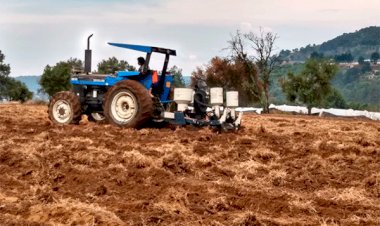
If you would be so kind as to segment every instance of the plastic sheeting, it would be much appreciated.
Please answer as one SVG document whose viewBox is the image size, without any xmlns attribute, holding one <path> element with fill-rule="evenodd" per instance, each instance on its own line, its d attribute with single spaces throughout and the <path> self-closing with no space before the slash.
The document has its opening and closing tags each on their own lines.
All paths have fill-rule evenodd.
<svg viewBox="0 0 380 226">
<path fill-rule="evenodd" d="M 312 108 L 311 114 L 318 114 L 322 117 L 323 113 L 327 113 L 338 116 L 345 117 L 363 117 L 363 116 L 373 120 L 380 120 L 380 112 L 372 112 L 364 111 L 349 109 L 338 109 L 332 108 L 328 109 L 318 108 Z M 306 107 L 300 106 L 278 105 L 271 104 L 269 107 L 271 109 L 275 109 L 281 111 L 287 112 L 291 112 L 303 114 L 307 114 L 308 111 Z M 259 114 L 264 110 L 261 108 L 245 107 L 247 108 L 237 108 L 236 111 L 251 112 L 255 112 Z"/>
</svg>

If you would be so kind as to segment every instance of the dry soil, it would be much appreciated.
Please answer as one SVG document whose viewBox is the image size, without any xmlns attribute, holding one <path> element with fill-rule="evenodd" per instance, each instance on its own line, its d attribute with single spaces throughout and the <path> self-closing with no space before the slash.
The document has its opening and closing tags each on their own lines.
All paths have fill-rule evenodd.
<svg viewBox="0 0 380 226">
<path fill-rule="evenodd" d="M 380 122 L 361 120 L 284 115 L 244 115 L 243 120 L 244 128 L 235 133 L 218 134 L 206 128 L 170 128 L 159 129 L 147 128 L 139 130 L 124 129 L 109 125 L 92 123 L 64 126 L 52 125 L 48 119 L 47 106 L 37 105 L 3 104 L 0 108 L 0 225 L 211 225 L 380 225 Z"/>
</svg>

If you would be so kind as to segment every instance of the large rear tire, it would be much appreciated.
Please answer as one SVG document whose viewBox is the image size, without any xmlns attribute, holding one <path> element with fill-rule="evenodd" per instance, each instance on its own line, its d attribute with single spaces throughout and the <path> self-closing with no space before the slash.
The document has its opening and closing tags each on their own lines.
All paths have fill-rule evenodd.
<svg viewBox="0 0 380 226">
<path fill-rule="evenodd" d="M 136 81 L 132 80 L 126 80 L 117 83 L 107 91 L 106 95 L 105 95 L 103 108 L 104 114 L 107 120 L 113 124 L 118 126 L 132 128 L 139 128 L 152 117 L 153 105 L 152 98 L 147 89 L 143 85 Z"/>
<path fill-rule="evenodd" d="M 49 115 L 49 119 L 56 124 L 63 125 L 72 124 L 76 124 L 80 121 L 81 117 L 81 107 L 79 99 L 74 92 L 70 91 L 63 91 L 55 94 L 51 99 L 49 103 L 49 107 L 48 111 Z"/>
</svg>

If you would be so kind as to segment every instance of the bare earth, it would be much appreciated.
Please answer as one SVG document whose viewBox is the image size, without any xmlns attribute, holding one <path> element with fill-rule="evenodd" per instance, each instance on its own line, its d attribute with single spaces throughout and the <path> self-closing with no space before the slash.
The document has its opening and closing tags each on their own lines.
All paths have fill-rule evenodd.
<svg viewBox="0 0 380 226">
<path fill-rule="evenodd" d="M 184 128 L 174 129 L 123 129 L 109 125 L 90 123 L 78 125 L 58 126 L 49 123 L 46 106 L 38 105 L 2 104 L 0 108 L 0 225 L 212 225 L 380 225 L 380 123 L 362 120 L 276 115 L 245 115 L 242 120 L 245 128 L 235 134 L 217 134 L 207 129 Z"/>
</svg>

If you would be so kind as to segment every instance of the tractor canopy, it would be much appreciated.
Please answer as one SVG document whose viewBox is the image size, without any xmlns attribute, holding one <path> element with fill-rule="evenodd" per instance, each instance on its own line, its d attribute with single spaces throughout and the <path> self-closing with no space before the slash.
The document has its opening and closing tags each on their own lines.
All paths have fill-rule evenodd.
<svg viewBox="0 0 380 226">
<path fill-rule="evenodd" d="M 110 45 L 123 48 L 129 49 L 146 53 L 146 57 L 144 66 L 143 71 L 143 73 L 147 73 L 148 71 L 150 59 L 153 52 L 155 52 L 160 53 L 165 55 L 165 58 L 159 81 L 157 86 L 154 86 L 152 92 L 155 94 L 161 95 L 164 91 L 167 88 L 163 87 L 165 86 L 166 76 L 168 68 L 169 59 L 171 55 L 176 57 L 176 50 L 173 50 L 164 48 L 148 46 L 138 45 L 129 44 L 117 43 L 107 43 Z"/>
<path fill-rule="evenodd" d="M 129 49 L 142 52 L 149 53 L 155 52 L 165 54 L 176 56 L 176 50 L 174 50 L 158 47 L 147 46 L 130 44 L 116 43 L 107 43 L 110 45 L 123 48 Z"/>
</svg>

